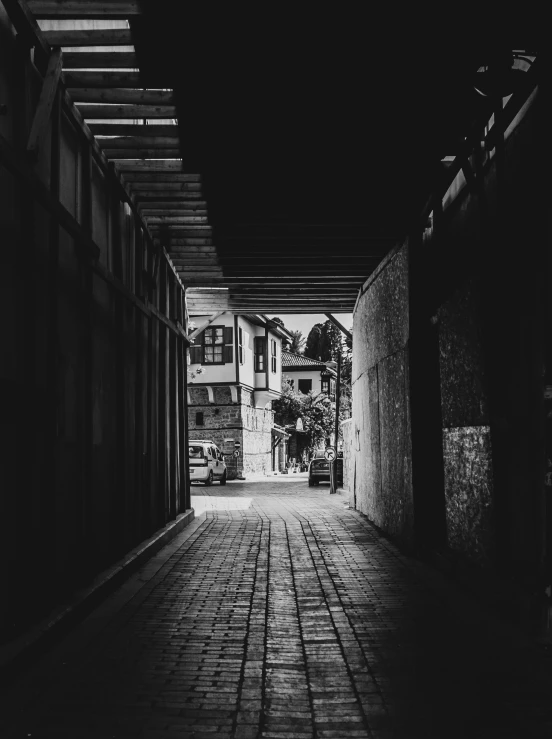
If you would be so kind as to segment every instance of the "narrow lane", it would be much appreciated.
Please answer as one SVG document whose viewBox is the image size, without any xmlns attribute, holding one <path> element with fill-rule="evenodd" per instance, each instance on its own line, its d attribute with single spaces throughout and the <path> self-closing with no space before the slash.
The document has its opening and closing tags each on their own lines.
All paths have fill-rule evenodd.
<svg viewBox="0 0 552 739">
<path fill-rule="evenodd" d="M 193 488 L 193 502 L 200 517 L 15 684 L 0 714 L 0 736 L 13 737 L 96 739 L 107 737 L 252 739 L 258 737 L 289 739 L 372 737 L 376 738 L 523 737 L 552 737 L 552 666 L 514 628 L 502 623 L 432 569 L 404 555 L 357 512 L 349 510 L 343 495 L 329 496 L 329 487 L 308 488 L 304 476 L 280 477 Z"/>
</svg>

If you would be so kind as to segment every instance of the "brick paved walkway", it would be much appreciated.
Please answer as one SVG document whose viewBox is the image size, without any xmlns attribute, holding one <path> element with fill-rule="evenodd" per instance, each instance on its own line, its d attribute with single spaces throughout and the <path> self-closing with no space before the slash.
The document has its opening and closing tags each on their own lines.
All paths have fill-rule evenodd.
<svg viewBox="0 0 552 739">
<path fill-rule="evenodd" d="M 129 737 L 159 739 L 202 737 L 300 739 L 331 737 L 501 739 L 552 736 L 552 662 L 527 645 L 514 629 L 500 623 L 433 570 L 401 554 L 360 515 L 348 509 L 341 495 L 330 496 L 327 485 L 309 489 L 304 477 L 234 482 L 224 487 L 193 487 L 195 509 L 201 516 L 15 684 L 0 714 L 0 736 L 41 739 Z"/>
</svg>

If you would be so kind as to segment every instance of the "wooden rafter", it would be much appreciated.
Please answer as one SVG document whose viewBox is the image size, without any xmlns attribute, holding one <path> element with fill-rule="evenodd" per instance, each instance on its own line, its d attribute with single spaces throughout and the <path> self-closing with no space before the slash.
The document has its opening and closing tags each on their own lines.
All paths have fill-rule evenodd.
<svg viewBox="0 0 552 739">
<path fill-rule="evenodd" d="M 130 149 L 122 148 L 120 149 L 104 149 L 107 157 L 111 159 L 118 159 L 122 160 L 127 159 L 135 159 L 141 157 L 148 159 L 149 158 L 165 157 L 170 158 L 180 158 L 181 154 L 180 149 L 153 148 L 149 149 L 143 148 Z"/>
<path fill-rule="evenodd" d="M 51 46 L 68 46 L 72 47 L 89 46 L 113 46 L 132 45 L 133 41 L 130 29 L 111 29 L 71 30 L 53 30 L 43 31 L 43 35 L 46 42 Z"/>
<path fill-rule="evenodd" d="M 139 88 L 142 84 L 141 76 L 139 72 L 133 71 L 66 71 L 64 74 L 64 82 L 68 88 L 108 89 L 115 88 Z"/>
<path fill-rule="evenodd" d="M 93 0 L 27 0 L 28 7 L 36 18 L 74 19 L 122 19 L 141 14 L 140 4 L 139 0 L 129 0 L 122 2 L 115 0 L 106 0 L 102 2 Z"/>
<path fill-rule="evenodd" d="M 149 105 L 157 106 L 162 105 L 174 105 L 174 95 L 172 91 L 156 90 L 149 90 L 118 88 L 100 89 L 94 88 L 77 87 L 68 89 L 75 103 L 105 103 L 116 104 Z"/>
<path fill-rule="evenodd" d="M 119 51 L 97 51 L 85 52 L 87 51 L 75 52 L 70 51 L 64 53 L 64 65 L 65 69 L 100 69 L 107 68 L 122 69 L 127 68 L 133 70 L 138 69 L 138 61 L 135 52 Z"/>
<path fill-rule="evenodd" d="M 90 123 L 90 129 L 94 135 L 128 137 L 126 136 L 155 137 L 171 137 L 178 136 L 178 126 L 174 124 L 123 124 L 114 122 L 112 123 Z"/>
<path fill-rule="evenodd" d="M 169 160 L 150 160 L 148 161 L 136 159 L 137 160 L 121 160 L 119 166 L 119 160 L 115 160 L 115 163 L 121 171 L 130 173 L 135 172 L 147 173 L 164 172 L 174 174 L 182 172 L 182 162 L 179 160 L 167 159 Z M 182 173 L 184 177 L 199 177 L 198 175 L 186 174 Z"/>
<path fill-rule="evenodd" d="M 61 74 L 62 66 L 62 53 L 61 49 L 54 49 L 50 57 L 32 124 L 27 145 L 27 152 L 33 157 L 37 156 L 41 141 L 51 116 Z"/>
<path fill-rule="evenodd" d="M 175 106 L 169 105 L 124 105 L 78 104 L 78 108 L 85 119 L 136 119 L 142 118 L 146 119 L 161 118 L 176 118 L 176 110 Z"/>
</svg>

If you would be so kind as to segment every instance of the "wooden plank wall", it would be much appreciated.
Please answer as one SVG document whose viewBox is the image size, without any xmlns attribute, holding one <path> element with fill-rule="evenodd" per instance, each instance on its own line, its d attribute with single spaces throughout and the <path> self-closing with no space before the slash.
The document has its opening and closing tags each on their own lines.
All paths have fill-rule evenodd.
<svg viewBox="0 0 552 739">
<path fill-rule="evenodd" d="M 0 635 L 9 640 L 49 613 L 69 595 L 190 506 L 186 453 L 186 305 L 183 286 L 165 250 L 152 240 L 117 175 L 92 140 L 64 92 L 58 88 L 38 138 L 33 131 L 31 151 L 28 147 L 46 70 L 35 68 L 29 47 L 17 38 L 0 4 L 0 97 L 4 106 L 0 121 L 0 214 L 2 291 L 0 318 L 3 346 L 1 368 L 3 451 L 0 503 L 1 578 Z"/>
</svg>

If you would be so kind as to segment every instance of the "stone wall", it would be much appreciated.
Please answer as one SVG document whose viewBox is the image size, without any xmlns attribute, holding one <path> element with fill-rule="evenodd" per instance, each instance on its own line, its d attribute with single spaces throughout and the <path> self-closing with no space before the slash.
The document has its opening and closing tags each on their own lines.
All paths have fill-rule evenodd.
<svg viewBox="0 0 552 739">
<path fill-rule="evenodd" d="M 413 509 L 410 432 L 410 407 L 408 373 L 409 312 L 408 307 L 408 246 L 405 245 L 390 256 L 359 298 L 354 316 L 353 341 L 354 345 L 352 383 L 354 398 L 350 431 L 353 475 L 350 490 L 355 507 L 388 533 L 406 541 L 411 540 L 413 535 Z"/>
<path fill-rule="evenodd" d="M 272 465 L 272 437 L 271 430 L 274 424 L 274 413 L 271 408 L 258 408 L 251 405 L 252 398 L 249 393 L 249 402 L 242 405 L 243 411 L 244 441 L 243 445 L 244 459 L 244 477 L 249 473 L 258 474 L 270 474 Z M 247 392 L 243 391 L 244 401 Z"/>
<path fill-rule="evenodd" d="M 271 448 L 272 440 L 271 429 L 273 425 L 273 410 L 264 408 L 256 408 L 253 404 L 253 394 L 244 387 L 238 388 L 238 403 L 233 403 L 229 386 L 212 386 L 215 403 L 210 403 L 207 388 L 199 386 L 189 386 L 190 405 L 188 409 L 189 431 L 189 439 L 212 439 L 224 453 L 229 479 L 236 479 L 252 473 L 270 474 L 271 468 Z M 196 424 L 198 411 L 203 414 L 203 425 Z M 232 455 L 236 448 L 240 452 L 238 458 Z M 236 447 L 236 441 L 240 446 Z"/>
</svg>

